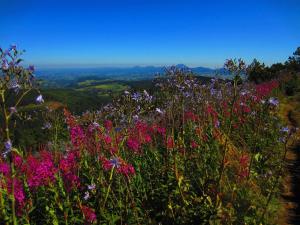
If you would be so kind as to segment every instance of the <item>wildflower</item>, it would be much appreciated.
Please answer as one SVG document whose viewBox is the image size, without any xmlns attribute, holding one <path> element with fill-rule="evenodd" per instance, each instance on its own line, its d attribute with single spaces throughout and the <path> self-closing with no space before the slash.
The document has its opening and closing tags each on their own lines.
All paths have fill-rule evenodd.
<svg viewBox="0 0 300 225">
<path fill-rule="evenodd" d="M 82 206 L 81 209 L 85 219 L 87 222 L 92 223 L 96 222 L 96 216 L 95 211 L 91 208 L 87 206 Z"/>
<path fill-rule="evenodd" d="M 172 149 L 176 146 L 175 145 L 173 137 L 168 137 L 167 142 L 167 149 Z"/>
<path fill-rule="evenodd" d="M 283 127 L 279 130 L 284 133 L 289 133 L 289 128 L 287 127 Z"/>
<path fill-rule="evenodd" d="M 278 106 L 279 104 L 279 100 L 275 98 L 271 97 L 268 102 L 272 105 L 274 106 Z"/>
<path fill-rule="evenodd" d="M 72 144 L 76 147 L 79 147 L 83 142 L 84 144 L 85 134 L 83 130 L 79 125 L 76 125 L 70 129 L 70 133 L 71 139 Z"/>
<path fill-rule="evenodd" d="M 10 140 L 7 140 L 5 143 L 5 150 L 7 151 L 11 151 L 12 147 L 12 144 Z"/>
<path fill-rule="evenodd" d="M 21 167 L 23 163 L 23 159 L 20 155 L 16 154 L 14 154 L 13 157 L 13 162 L 16 168 L 21 168 Z"/>
<path fill-rule="evenodd" d="M 73 173 L 66 173 L 68 174 L 64 174 L 63 177 L 64 183 L 66 187 L 67 191 L 70 191 L 79 187 L 80 185 L 80 180 L 78 176 Z"/>
<path fill-rule="evenodd" d="M 196 141 L 192 140 L 191 143 L 191 148 L 193 148 L 193 149 L 198 147 L 199 146 Z"/>
<path fill-rule="evenodd" d="M 199 118 L 197 115 L 190 111 L 186 112 L 185 111 L 184 117 L 185 121 L 189 121 L 189 120 L 194 122 L 198 120 Z"/>
<path fill-rule="evenodd" d="M 3 162 L 1 163 L 0 164 L 0 173 L 1 173 L 5 176 L 9 176 L 10 172 L 10 165 L 7 163 Z"/>
<path fill-rule="evenodd" d="M 129 91 L 125 90 L 124 93 L 125 95 L 129 95 L 131 93 Z"/>
<path fill-rule="evenodd" d="M 24 168 L 26 174 L 28 185 L 30 188 L 34 188 L 42 186 L 46 186 L 54 182 L 55 182 L 57 169 L 54 164 L 52 157 L 52 156 L 49 152 L 43 151 L 45 152 L 42 152 L 40 157 L 38 158 L 31 156 L 28 157 L 27 162 Z"/>
<path fill-rule="evenodd" d="M 2 154 L 5 159 L 10 152 L 11 152 L 12 148 L 12 144 L 10 140 L 7 140 L 4 144 L 5 150 Z"/>
<path fill-rule="evenodd" d="M 31 65 L 28 67 L 28 71 L 32 73 L 33 73 L 35 69 L 33 65 Z"/>
<path fill-rule="evenodd" d="M 247 166 L 249 162 L 249 156 L 247 155 L 243 155 L 240 157 L 240 161 L 239 159 L 241 167 L 247 167 Z"/>
<path fill-rule="evenodd" d="M 150 96 L 148 92 L 145 90 L 143 92 L 146 97 L 149 97 Z"/>
<path fill-rule="evenodd" d="M 104 138 L 104 141 L 106 145 L 108 145 L 112 143 L 112 138 L 110 136 L 106 135 Z"/>
<path fill-rule="evenodd" d="M 219 128 L 220 126 L 220 122 L 221 121 L 217 120 L 215 122 L 215 128 Z"/>
<path fill-rule="evenodd" d="M 9 66 L 6 60 L 3 60 L 2 63 L 2 70 L 6 71 L 7 70 L 9 69 Z"/>
<path fill-rule="evenodd" d="M 117 168 L 117 171 L 125 176 L 134 175 L 135 173 L 135 171 L 134 167 L 130 164 L 124 164 L 122 165 L 120 166 L 122 167 Z"/>
<path fill-rule="evenodd" d="M 10 107 L 9 109 L 11 114 L 18 112 L 17 111 L 16 107 Z"/>
<path fill-rule="evenodd" d="M 137 92 L 132 94 L 132 99 L 136 101 L 139 101 L 141 96 L 140 93 Z"/>
<path fill-rule="evenodd" d="M 117 127 L 115 128 L 115 132 L 120 132 L 122 129 L 123 128 Z"/>
<path fill-rule="evenodd" d="M 42 128 L 43 129 L 51 129 L 52 125 L 48 122 L 46 122 Z"/>
<path fill-rule="evenodd" d="M 88 189 L 92 191 L 96 189 L 96 185 L 94 184 L 90 184 L 92 185 L 88 185 Z"/>
<path fill-rule="evenodd" d="M 89 193 L 90 192 L 86 191 L 84 196 L 84 200 L 88 200 L 90 197 Z"/>
<path fill-rule="evenodd" d="M 43 96 L 41 94 L 37 96 L 39 97 L 36 98 L 36 102 L 39 104 L 40 104 L 44 102 Z"/>
<path fill-rule="evenodd" d="M 158 112 L 160 114 L 164 114 L 164 113 L 160 108 L 156 108 L 156 112 Z"/>
<path fill-rule="evenodd" d="M 154 127 L 156 128 L 157 132 L 158 133 L 163 136 L 165 136 L 166 132 L 166 128 L 158 126 Z"/>
<path fill-rule="evenodd" d="M 9 179 L 7 183 L 8 184 L 7 189 L 10 194 L 12 194 L 12 186 L 14 186 L 14 189 L 13 194 L 16 201 L 17 210 L 17 214 L 20 215 L 22 214 L 22 211 L 24 207 L 25 203 L 25 195 L 23 185 L 23 183 L 19 180 L 15 178 L 13 179 Z"/>
<path fill-rule="evenodd" d="M 106 120 L 104 123 L 104 128 L 105 126 L 106 130 L 110 131 L 112 129 L 113 125 L 112 121 L 110 120 Z"/>
<path fill-rule="evenodd" d="M 134 115 L 133 118 L 134 121 L 138 121 L 139 120 L 139 116 L 138 115 Z"/>
<path fill-rule="evenodd" d="M 18 92 L 20 88 L 20 86 L 17 80 L 16 79 L 12 79 L 8 84 L 8 88 L 11 89 L 12 89 L 16 92 Z"/>
<path fill-rule="evenodd" d="M 119 159 L 115 157 L 109 160 L 112 166 L 118 168 L 120 165 Z"/>
<path fill-rule="evenodd" d="M 127 146 L 132 150 L 135 152 L 136 152 L 138 151 L 140 147 L 140 143 L 139 142 L 136 138 L 132 137 L 131 137 L 129 138 L 128 138 L 127 142 Z"/>
<path fill-rule="evenodd" d="M 97 122 L 93 122 L 92 125 L 95 129 L 100 127 L 100 126 Z"/>
</svg>

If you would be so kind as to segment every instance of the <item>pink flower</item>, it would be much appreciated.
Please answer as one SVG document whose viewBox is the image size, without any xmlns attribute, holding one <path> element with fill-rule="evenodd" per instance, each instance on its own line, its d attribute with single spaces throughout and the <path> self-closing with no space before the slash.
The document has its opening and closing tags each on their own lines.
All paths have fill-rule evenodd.
<svg viewBox="0 0 300 225">
<path fill-rule="evenodd" d="M 26 175 L 29 188 L 33 188 L 41 186 L 46 186 L 56 181 L 55 174 L 57 173 L 57 169 L 54 164 L 53 161 L 51 154 L 47 152 L 42 152 L 40 156 L 40 158 L 32 157 L 34 156 L 30 156 L 27 158 L 27 162 L 24 166 L 23 164 L 23 170 L 24 168 Z"/>
<path fill-rule="evenodd" d="M 13 180 L 13 184 L 11 178 L 9 178 L 9 179 L 7 182 L 7 190 L 9 194 L 12 194 L 12 183 L 14 186 L 14 197 L 16 201 L 17 213 L 20 217 L 22 215 L 22 211 L 25 205 L 25 199 L 26 201 L 23 185 L 23 183 L 19 180 L 15 178 Z"/>
<path fill-rule="evenodd" d="M 7 163 L 3 162 L 1 163 L 0 164 L 0 173 L 1 173 L 5 176 L 9 176 L 10 174 L 10 165 Z"/>
<path fill-rule="evenodd" d="M 129 137 L 127 141 L 127 146 L 132 150 L 135 152 L 138 152 L 140 147 L 140 143 L 139 142 L 136 138 L 132 137 Z"/>
<path fill-rule="evenodd" d="M 135 171 L 134 167 L 130 164 L 124 164 L 122 165 L 118 168 L 117 169 L 118 172 L 126 176 L 133 175 L 135 174 Z"/>
<path fill-rule="evenodd" d="M 144 137 L 144 142 L 147 143 L 151 143 L 152 141 L 152 139 L 150 135 L 149 134 L 145 134 Z"/>
<path fill-rule="evenodd" d="M 21 156 L 17 154 L 14 154 L 13 156 L 13 160 L 15 167 L 20 168 L 21 168 L 22 164 L 23 164 L 23 160 Z"/>
<path fill-rule="evenodd" d="M 112 143 L 112 138 L 110 136 L 106 135 L 104 138 L 104 141 L 106 145 L 108 145 Z"/>
<path fill-rule="evenodd" d="M 95 211 L 91 208 L 87 206 L 82 206 L 81 209 L 82 212 L 87 223 L 88 221 L 88 224 L 92 224 L 92 223 L 96 222 L 96 218 L 97 220 L 96 216 Z"/>
<path fill-rule="evenodd" d="M 70 132 L 71 140 L 72 144 L 76 147 L 78 147 L 84 143 L 85 135 L 83 129 L 78 125 L 75 126 L 70 128 Z"/>
<path fill-rule="evenodd" d="M 193 139 L 191 142 L 191 148 L 193 148 L 193 149 L 198 147 L 199 145 L 197 143 L 197 141 L 196 143 Z"/>
<path fill-rule="evenodd" d="M 173 137 L 168 137 L 167 142 L 167 149 L 172 149 L 176 146 L 175 145 Z"/>
<path fill-rule="evenodd" d="M 66 189 L 69 191 L 80 186 L 80 180 L 78 176 L 76 174 L 77 166 L 77 157 L 76 152 L 70 152 L 64 157 L 66 158 L 62 158 L 59 163 L 59 168 L 62 173 L 63 178 Z"/>
<path fill-rule="evenodd" d="M 104 128 L 105 126 L 106 130 L 111 131 L 111 130 L 113 126 L 113 124 L 111 120 L 106 120 L 104 123 Z"/>
</svg>

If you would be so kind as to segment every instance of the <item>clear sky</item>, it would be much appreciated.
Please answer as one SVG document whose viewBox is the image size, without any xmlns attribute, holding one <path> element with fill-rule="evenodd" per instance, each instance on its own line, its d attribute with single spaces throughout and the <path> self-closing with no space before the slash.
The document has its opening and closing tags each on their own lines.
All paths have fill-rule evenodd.
<svg viewBox="0 0 300 225">
<path fill-rule="evenodd" d="M 222 66 L 225 59 L 233 57 L 241 57 L 250 62 L 254 57 L 268 64 L 285 61 L 300 44 L 300 0 L 269 0 L 251 1 L 247 0 L 229 1 L 220 1 L 212 0 L 204 1 L 180 0 L 97 0 L 72 1 L 60 0 L 0 0 L 0 46 L 5 49 L 12 43 L 27 51 L 24 57 L 26 62 L 38 65 L 125 65 L 166 65 L 182 63 L 192 66 L 202 66 L 217 67 Z"/>
</svg>

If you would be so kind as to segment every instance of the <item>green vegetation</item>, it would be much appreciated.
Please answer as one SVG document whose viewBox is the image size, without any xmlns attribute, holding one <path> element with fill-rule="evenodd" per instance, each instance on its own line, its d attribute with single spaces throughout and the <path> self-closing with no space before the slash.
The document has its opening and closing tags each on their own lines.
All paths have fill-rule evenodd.
<svg viewBox="0 0 300 225">
<path fill-rule="evenodd" d="M 7 60 L 7 65 L 1 67 L 1 135 L 2 141 L 0 161 L 0 221 L 6 224 L 178 224 L 276 224 L 281 206 L 279 200 L 281 183 L 285 172 L 287 146 L 292 141 L 295 130 L 292 126 L 286 126 L 280 118 L 281 113 L 278 98 L 299 101 L 299 87 L 293 83 L 298 79 L 298 71 L 288 71 L 288 76 L 278 76 L 276 80 L 256 84 L 240 78 L 246 73 L 246 66 L 243 60 L 228 60 L 225 64 L 227 70 L 235 77 L 229 81 L 214 79 L 205 83 L 191 73 L 177 68 L 170 68 L 165 75 L 156 79 L 154 84 L 138 82 L 128 83 L 105 81 L 105 83 L 86 82 L 93 86 L 101 86 L 105 90 L 113 88 L 116 94 L 110 104 L 101 107 L 96 104 L 102 100 L 97 97 L 98 92 L 93 90 L 78 91 L 74 88 L 67 89 L 43 90 L 45 100 L 32 81 L 33 68 L 25 69 L 17 63 L 18 53 L 16 49 L 10 49 L 16 58 L 10 61 L 5 53 L 1 52 L 2 59 Z M 79 111 L 84 107 L 95 106 L 95 110 L 91 110 L 77 116 L 67 110 L 60 110 L 67 105 Z M 127 85 L 135 89 L 120 94 Z M 142 89 L 147 85 L 151 86 L 150 90 Z M 294 91 L 289 92 L 291 85 Z"/>
</svg>

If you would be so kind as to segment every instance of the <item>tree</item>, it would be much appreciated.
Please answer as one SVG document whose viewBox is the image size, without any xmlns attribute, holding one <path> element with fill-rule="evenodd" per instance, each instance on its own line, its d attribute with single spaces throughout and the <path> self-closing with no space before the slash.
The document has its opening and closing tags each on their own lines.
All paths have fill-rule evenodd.
<svg viewBox="0 0 300 225">
<path fill-rule="evenodd" d="M 288 70 L 296 72 L 300 72 L 300 48 L 299 46 L 293 54 L 293 56 L 290 56 L 286 62 L 285 65 L 287 66 Z"/>
<path fill-rule="evenodd" d="M 267 68 L 266 68 L 264 63 L 261 64 L 257 59 L 254 59 L 250 65 L 248 66 L 247 71 L 247 76 L 248 80 L 253 82 L 258 83 L 262 82 L 268 79 L 269 77 L 267 73 Z"/>
</svg>

